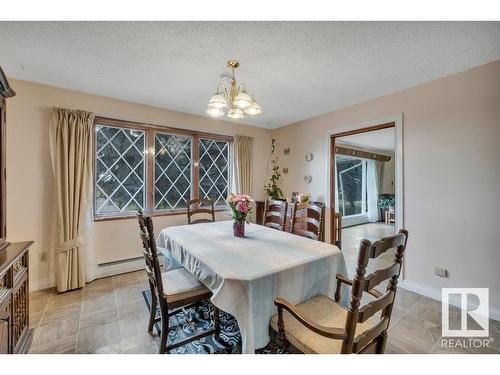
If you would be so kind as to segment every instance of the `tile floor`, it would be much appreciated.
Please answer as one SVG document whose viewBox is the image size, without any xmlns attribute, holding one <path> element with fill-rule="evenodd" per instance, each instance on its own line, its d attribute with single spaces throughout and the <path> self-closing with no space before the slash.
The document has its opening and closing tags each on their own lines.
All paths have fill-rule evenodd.
<svg viewBox="0 0 500 375">
<path fill-rule="evenodd" d="M 149 287 L 143 270 L 93 281 L 80 290 L 61 294 L 51 290 L 33 292 L 30 296 L 30 315 L 31 325 L 34 330 L 34 337 L 30 353 L 157 353 L 159 339 L 157 335 L 151 336 L 146 330 L 148 312 L 141 292 Z M 494 340 L 489 349 L 450 349 L 441 347 L 441 306 L 439 302 L 406 290 L 399 288 L 393 313 L 386 353 L 500 353 L 500 322 L 490 320 L 490 335 Z M 389 234 L 392 229 L 382 224 L 376 223 L 345 229 L 342 250 L 345 255 L 350 273 L 354 268 L 359 240 L 359 236 L 371 239 Z M 451 313 L 458 317 L 458 310 L 454 309 Z"/>
</svg>

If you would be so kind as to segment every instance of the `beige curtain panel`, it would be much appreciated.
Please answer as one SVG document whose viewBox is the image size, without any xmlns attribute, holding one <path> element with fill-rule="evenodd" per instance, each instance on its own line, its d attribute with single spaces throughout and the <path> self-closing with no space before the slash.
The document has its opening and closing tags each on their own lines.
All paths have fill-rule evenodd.
<svg viewBox="0 0 500 375">
<path fill-rule="evenodd" d="M 376 183 L 376 188 L 379 194 L 381 193 L 383 183 L 384 173 L 385 162 L 377 160 L 376 162 L 375 160 L 375 167 L 376 177 L 375 179 Z"/>
<path fill-rule="evenodd" d="M 253 138 L 245 136 L 236 135 L 234 141 L 234 154 L 235 172 L 236 194 L 242 194 L 251 195 L 252 185 L 252 166 L 253 144 Z"/>
<path fill-rule="evenodd" d="M 57 290 L 61 292 L 83 287 L 86 281 L 85 242 L 86 235 L 85 231 L 92 205 L 91 199 L 92 167 L 92 144 L 94 114 L 85 111 L 54 108 L 52 120 L 50 127 L 50 141 L 52 161 L 54 173 L 55 209 L 54 215 L 55 225 L 55 257 L 54 262 Z"/>
</svg>

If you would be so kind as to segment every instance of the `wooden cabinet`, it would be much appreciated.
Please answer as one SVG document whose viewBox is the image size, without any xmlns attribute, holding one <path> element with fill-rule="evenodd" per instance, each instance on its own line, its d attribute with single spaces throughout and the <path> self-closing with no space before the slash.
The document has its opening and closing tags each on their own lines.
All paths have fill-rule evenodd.
<svg viewBox="0 0 500 375">
<path fill-rule="evenodd" d="M 12 243 L 0 251 L 0 353 L 27 353 L 31 340 L 31 333 L 29 329 L 29 277 L 28 273 L 29 257 L 29 248 L 33 242 L 20 242 L 18 243 Z"/>
<path fill-rule="evenodd" d="M 6 76 L 0 66 L 0 354 L 11 353 L 24 353 L 28 351 L 31 340 L 31 333 L 29 328 L 29 248 L 33 242 L 8 243 L 7 238 L 6 215 L 6 169 L 5 165 L 6 137 L 6 99 L 15 95 L 14 90 L 9 86 Z"/>
<path fill-rule="evenodd" d="M 0 354 L 6 354 L 10 353 L 10 349 L 12 345 L 10 344 L 11 336 L 11 331 L 10 329 L 12 325 L 11 322 L 11 307 L 10 300 L 6 300 L 0 308 Z"/>
</svg>

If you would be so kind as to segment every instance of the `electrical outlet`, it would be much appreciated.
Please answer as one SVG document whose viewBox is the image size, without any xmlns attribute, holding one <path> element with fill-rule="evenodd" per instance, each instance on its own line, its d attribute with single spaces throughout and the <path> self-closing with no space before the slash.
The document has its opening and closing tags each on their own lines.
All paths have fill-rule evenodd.
<svg viewBox="0 0 500 375">
<path fill-rule="evenodd" d="M 47 252 L 42 252 L 40 255 L 40 261 L 42 262 L 46 262 L 47 260 L 47 254 L 48 256 Z"/>
<path fill-rule="evenodd" d="M 439 276 L 440 277 L 448 277 L 448 271 L 446 269 L 438 267 L 435 267 L 434 271 L 435 275 Z"/>
</svg>

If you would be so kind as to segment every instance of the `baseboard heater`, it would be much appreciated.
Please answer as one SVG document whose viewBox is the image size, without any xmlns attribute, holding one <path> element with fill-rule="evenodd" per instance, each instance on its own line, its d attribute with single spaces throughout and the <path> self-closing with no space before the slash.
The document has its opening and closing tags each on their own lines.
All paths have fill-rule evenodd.
<svg viewBox="0 0 500 375">
<path fill-rule="evenodd" d="M 103 263 L 98 264 L 99 269 L 100 268 L 118 265 L 122 264 L 129 263 L 145 259 L 141 256 L 137 257 L 131 258 L 126 259 Z"/>
<path fill-rule="evenodd" d="M 95 276 L 96 278 L 100 278 L 107 277 L 130 272 L 133 272 L 144 268 L 144 258 L 141 256 L 137 257 L 121 260 L 109 262 L 98 264 L 97 269 Z"/>
</svg>

